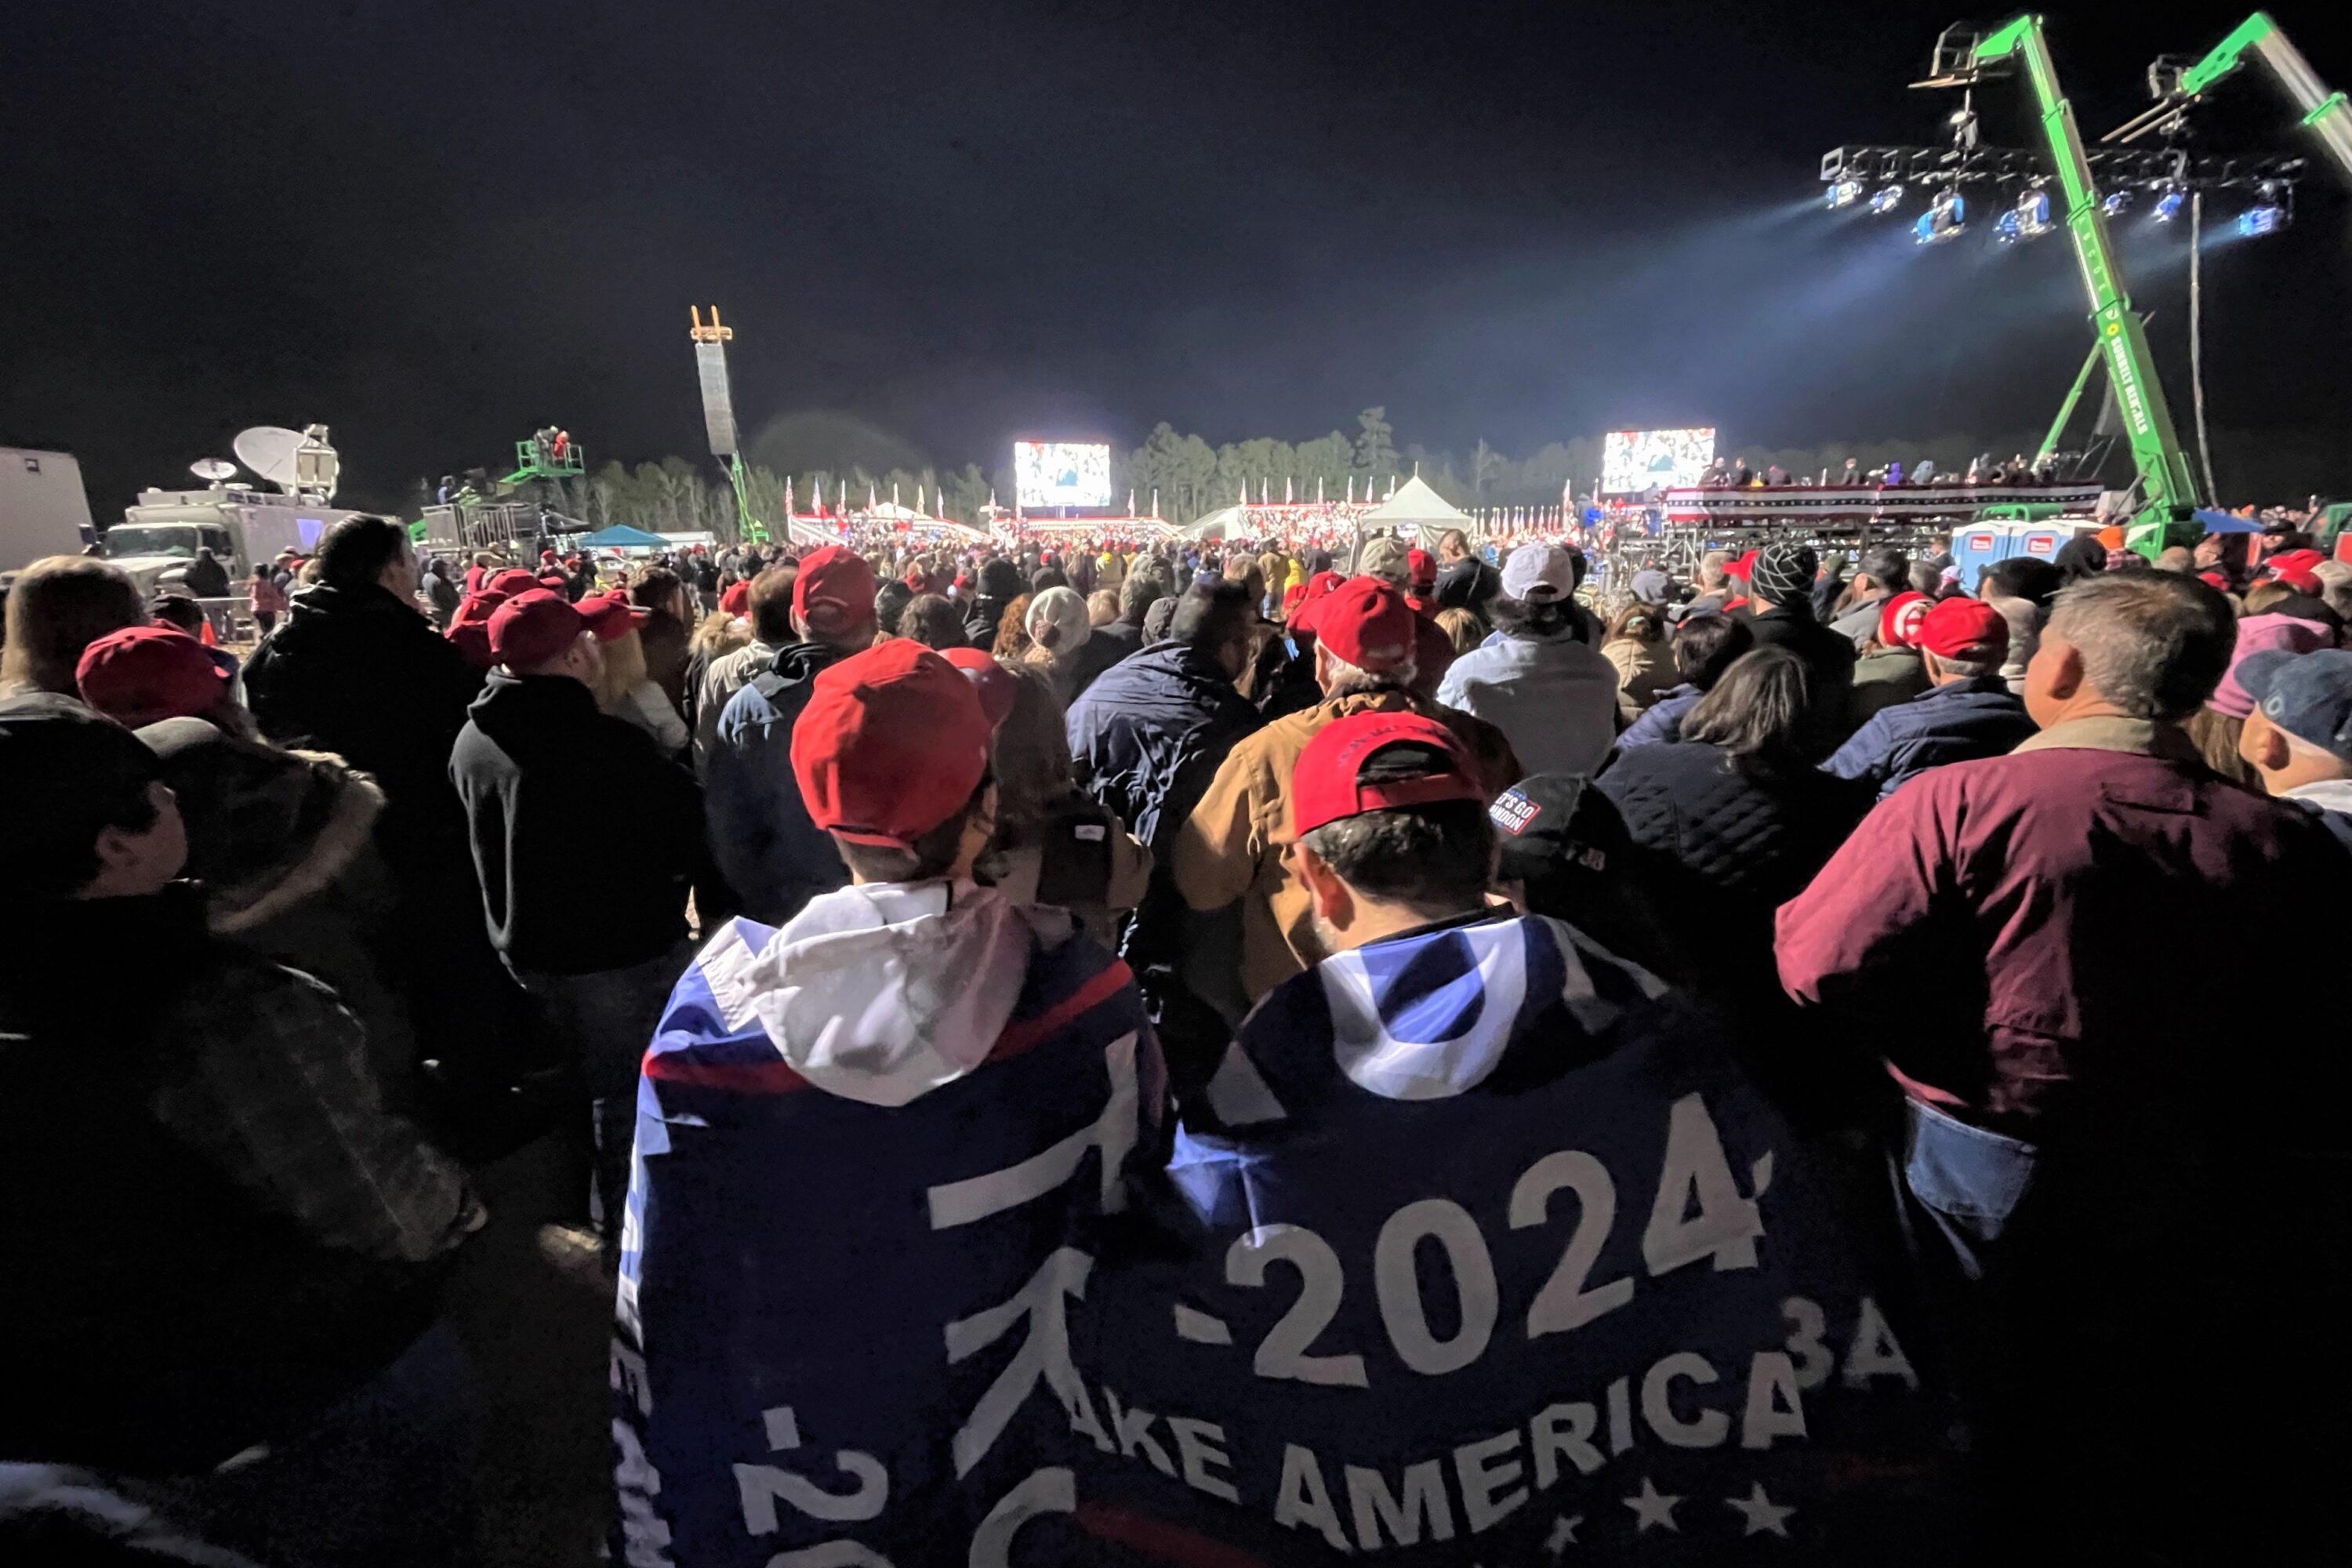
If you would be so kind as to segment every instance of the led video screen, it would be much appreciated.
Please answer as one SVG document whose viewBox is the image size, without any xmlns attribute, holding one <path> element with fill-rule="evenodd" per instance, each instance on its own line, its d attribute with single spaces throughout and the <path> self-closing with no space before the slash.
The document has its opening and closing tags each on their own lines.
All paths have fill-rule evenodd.
<svg viewBox="0 0 2352 1568">
<path fill-rule="evenodd" d="M 1604 494 L 1633 494 L 1653 487 L 1696 486 L 1715 456 L 1715 428 L 1714 427 L 1611 432 L 1604 437 L 1601 486 Z"/>
<path fill-rule="evenodd" d="M 1023 441 L 1014 445 L 1014 465 L 1018 502 L 1024 507 L 1104 507 L 1111 503 L 1110 449 L 1107 445 Z"/>
</svg>

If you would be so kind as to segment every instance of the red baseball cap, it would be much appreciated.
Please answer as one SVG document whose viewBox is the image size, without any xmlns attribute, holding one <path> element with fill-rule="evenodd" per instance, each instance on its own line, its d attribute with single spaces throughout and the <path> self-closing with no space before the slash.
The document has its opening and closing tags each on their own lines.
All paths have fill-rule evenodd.
<svg viewBox="0 0 2352 1568">
<path fill-rule="evenodd" d="M 1323 597 L 1341 584 L 1347 579 L 1337 571 L 1326 570 L 1312 574 L 1307 580 L 1307 600 L 1312 601 Z"/>
<path fill-rule="evenodd" d="M 1749 579 L 1754 566 L 1762 551 L 1756 549 L 1751 549 L 1727 564 L 1724 569 L 1727 575 L 1739 578 L 1744 582 Z"/>
<path fill-rule="evenodd" d="M 720 610 L 730 616 L 739 616 L 748 614 L 750 585 L 748 580 L 739 580 L 728 587 L 719 596 Z"/>
<path fill-rule="evenodd" d="M 1308 585 L 1302 581 L 1286 588 L 1283 594 L 1281 603 L 1284 615 L 1287 617 L 1297 611 L 1305 602 L 1308 594 Z"/>
<path fill-rule="evenodd" d="M 1434 585 L 1437 574 L 1435 559 L 1425 550 L 1416 547 L 1407 552 L 1408 581 L 1415 586 Z"/>
<path fill-rule="evenodd" d="M 1890 648 L 1915 648 L 1918 647 L 1918 630 L 1920 622 L 1933 606 L 1933 602 L 1925 595 L 1911 590 L 1890 596 L 1883 607 L 1878 627 L 1878 642 Z"/>
<path fill-rule="evenodd" d="M 2323 596 L 2325 585 L 2315 574 L 2307 570 L 2283 569 L 2273 572 L 2273 580 L 2285 585 L 2298 593 L 2315 598 Z"/>
<path fill-rule="evenodd" d="M 1363 711 L 1337 720 L 1317 731 L 1300 754 L 1290 781 L 1294 838 L 1330 823 L 1371 811 L 1459 801 L 1486 803 L 1487 797 L 1461 743 L 1443 723 L 1410 711 Z M 1440 770 L 1419 777 L 1367 784 L 1360 779 L 1363 767 L 1382 750 L 1404 742 L 1435 749 L 1445 759 Z"/>
<path fill-rule="evenodd" d="M 840 545 L 824 545 L 800 560 L 793 588 L 793 612 L 813 629 L 828 635 L 837 635 L 874 623 L 877 584 L 871 568 L 862 557 Z M 910 574 L 910 585 L 920 585 L 921 576 Z"/>
<path fill-rule="evenodd" d="M 576 607 L 601 641 L 614 641 L 649 618 L 652 611 L 632 605 L 625 591 L 614 590 L 584 597 Z"/>
<path fill-rule="evenodd" d="M 1916 630 L 1916 646 L 1940 658 L 1970 660 L 1996 659 L 2006 654 L 2010 640 L 2008 623 L 2000 611 L 1989 602 L 1956 596 L 1937 601 L 1920 621 Z"/>
<path fill-rule="evenodd" d="M 122 628 L 88 644 L 76 667 L 77 682 L 84 703 L 131 729 L 173 718 L 207 713 L 222 702 L 228 689 L 228 674 L 212 659 L 199 641 L 176 627 L 152 625 Z"/>
<path fill-rule="evenodd" d="M 536 589 L 507 599 L 493 611 L 488 623 L 488 645 L 494 660 L 511 668 L 529 668 L 556 658 L 591 626 L 586 617 L 560 594 Z"/>
<path fill-rule="evenodd" d="M 813 824 L 850 842 L 905 848 L 957 814 L 986 775 L 992 730 L 976 687 L 953 663 L 912 639 L 894 638 L 842 659 L 818 674 L 792 736 L 790 759 Z"/>
<path fill-rule="evenodd" d="M 1300 618 L 1334 656 L 1370 673 L 1388 673 L 1402 668 L 1415 654 L 1416 616 L 1402 593 L 1385 579 L 1365 576 L 1349 579 L 1307 606 Z"/>
<path fill-rule="evenodd" d="M 484 582 L 481 592 L 505 596 L 535 590 L 541 586 L 539 580 L 532 573 L 520 568 L 506 568 L 494 573 Z"/>
<path fill-rule="evenodd" d="M 978 694 L 992 731 L 1002 724 L 1015 704 L 1020 678 L 986 651 L 969 646 L 940 650 L 940 656 L 964 674 Z"/>
<path fill-rule="evenodd" d="M 2295 573 L 2308 574 L 2326 558 L 2317 549 L 2296 549 L 2277 553 L 2265 558 L 2263 564 L 2281 576 Z"/>
</svg>

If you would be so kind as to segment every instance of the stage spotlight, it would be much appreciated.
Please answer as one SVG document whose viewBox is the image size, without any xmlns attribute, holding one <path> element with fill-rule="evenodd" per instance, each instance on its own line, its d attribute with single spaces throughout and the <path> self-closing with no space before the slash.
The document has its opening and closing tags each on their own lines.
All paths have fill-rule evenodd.
<svg viewBox="0 0 2352 1568">
<path fill-rule="evenodd" d="M 2119 216 L 2128 210 L 2132 200 L 2132 194 L 2128 188 L 2119 188 L 2109 193 L 2102 199 L 2101 207 L 2103 214 L 2109 217 Z"/>
<path fill-rule="evenodd" d="M 1859 180 L 1843 179 L 1831 185 L 1828 194 L 1828 205 L 1831 210 L 1838 210 L 1851 205 L 1862 199 L 1865 188 Z"/>
<path fill-rule="evenodd" d="M 1869 209 L 1873 215 L 1882 215 L 1894 211 L 1899 205 L 1905 194 L 1905 188 L 1900 183 L 1885 185 L 1870 197 Z"/>
<path fill-rule="evenodd" d="M 1965 228 L 1965 201 L 1956 191 L 1948 188 L 1937 194 L 1931 203 L 1928 211 L 1921 215 L 1914 226 L 1915 241 L 1921 245 L 1942 243 L 1958 237 Z"/>
<path fill-rule="evenodd" d="M 2053 226 L 2049 199 L 2045 191 L 2032 187 L 2025 192 L 2009 216 L 2013 216 L 2019 236 L 2025 238 L 2036 237 L 2050 231 Z"/>
<path fill-rule="evenodd" d="M 2177 188 L 2168 188 L 2158 200 L 2152 211 L 2153 219 L 2159 224 L 2168 224 L 2178 216 L 2187 203 L 2186 193 Z"/>
<path fill-rule="evenodd" d="M 2236 221 L 2237 232 L 2242 237 L 2254 237 L 2272 233 L 2284 226 L 2289 222 L 2290 215 L 2284 186 L 2265 181 L 2259 188 L 2258 203 L 2240 215 Z"/>
</svg>

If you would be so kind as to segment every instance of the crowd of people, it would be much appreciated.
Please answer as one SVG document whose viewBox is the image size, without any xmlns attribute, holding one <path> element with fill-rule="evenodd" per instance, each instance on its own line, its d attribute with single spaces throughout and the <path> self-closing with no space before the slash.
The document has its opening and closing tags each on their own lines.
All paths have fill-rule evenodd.
<svg viewBox="0 0 2352 1568">
<path fill-rule="evenodd" d="M 8 588 L 0 683 L 0 813 L 13 894 L 0 905 L 0 1158 L 25 1200 L 0 1312 L 21 1364 L 0 1415 L 0 1458 L 136 1499 L 142 1530 L 262 1564 L 465 1561 L 467 1373 L 443 1316 L 450 1262 L 485 1222 L 472 1171 L 527 1139 L 556 1139 L 576 1175 L 578 1246 L 619 1267 L 645 1053 L 656 1037 L 753 1036 L 817 1089 L 888 1107 L 958 1090 L 1068 942 L 1124 962 L 1095 972 L 1134 997 L 1171 1120 L 1215 1121 L 1240 1036 L 1356 954 L 1407 955 L 1433 932 L 1548 920 L 1715 1022 L 1706 1037 L 1813 1136 L 1856 1152 L 1906 1235 L 1968 1432 L 1951 1451 L 1986 1537 L 2109 1561 L 2202 1561 L 2230 1540 L 2265 1562 L 2301 1561 L 2332 1454 L 2329 1357 L 2308 1341 L 2343 1310 L 2343 1158 L 2321 955 L 2352 874 L 2352 573 L 2292 528 L 2139 557 L 2094 535 L 1960 584 L 1949 563 L 1877 547 L 1847 563 L 1793 542 L 1707 557 L 1686 583 L 1653 564 L 1599 595 L 1570 545 L 1370 538 L 1353 560 L 1269 543 L 728 550 L 650 558 L 615 580 L 581 561 L 420 558 L 398 523 L 359 516 L 253 581 L 266 637 L 240 664 L 98 559 L 39 561 Z M 2273 1534 L 2231 1516 L 2268 1492 Z M 1546 999 L 1493 997 L 1540 1029 Z"/>
</svg>

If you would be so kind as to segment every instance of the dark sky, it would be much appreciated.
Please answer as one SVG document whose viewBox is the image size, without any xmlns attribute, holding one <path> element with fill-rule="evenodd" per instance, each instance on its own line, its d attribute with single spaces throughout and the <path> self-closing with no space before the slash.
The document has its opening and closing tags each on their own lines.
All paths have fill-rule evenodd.
<svg viewBox="0 0 2352 1568">
<path fill-rule="evenodd" d="M 1510 454 L 1616 426 L 1710 422 L 1755 447 L 2039 427 L 2088 344 L 2063 246 L 1911 247 L 1888 226 L 1815 211 L 1819 156 L 1840 142 L 1932 142 L 1948 100 L 1906 89 L 1948 15 L 1943 5 L 1848 5 L 1811 24 L 1785 5 L 1328 3 L 982 4 L 970 0 L 673 0 L 667 4 L 178 4 L 128 8 L 17 0 L 0 91 L 0 153 L 16 175 L 0 236 L 0 441 L 79 452 L 101 517 L 251 423 L 330 422 L 359 496 L 395 500 L 412 477 L 492 458 L 542 421 L 565 423 L 596 459 L 701 451 L 686 307 L 717 300 L 732 325 L 738 414 L 771 459 L 804 468 L 853 458 L 1001 465 L 1015 434 L 1090 435 L 1132 444 L 1160 418 L 1214 439 L 1314 437 L 1383 403 L 1402 440 L 1460 448 L 1483 437 Z M 2218 429 L 2333 435 L 2333 488 L 2352 491 L 2352 228 L 2340 175 L 2318 169 L 2290 233 L 2208 253 L 2207 380 Z M 2137 110 L 2150 55 L 2208 48 L 2243 14 L 2234 4 L 2179 6 L 2158 36 L 2143 5 L 2053 10 L 2060 67 L 2090 137 Z M 2183 357 L 2184 246 L 2127 225 L 2126 263 L 2169 360 Z M 2228 85 L 2209 125 L 2215 142 L 2306 148 L 2264 76 Z M 2285 0 L 2280 16 L 2332 83 L 2352 82 L 2352 32 L 2339 5 Z M 1982 94 L 1989 139 L 2026 137 L 2021 83 Z"/>
</svg>

